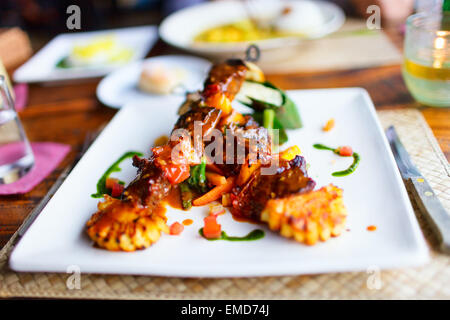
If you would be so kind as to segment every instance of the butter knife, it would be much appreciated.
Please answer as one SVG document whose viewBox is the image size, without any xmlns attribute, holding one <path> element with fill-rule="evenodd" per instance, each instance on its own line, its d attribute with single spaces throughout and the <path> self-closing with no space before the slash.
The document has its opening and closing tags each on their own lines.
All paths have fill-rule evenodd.
<svg viewBox="0 0 450 320">
<path fill-rule="evenodd" d="M 420 209 L 439 238 L 441 250 L 446 253 L 450 253 L 450 215 L 444 208 L 435 194 L 435 193 L 426 180 L 412 162 L 409 155 L 400 140 L 394 127 L 390 126 L 386 131 L 386 135 L 391 148 L 399 170 L 407 188 L 413 195 Z"/>
</svg>

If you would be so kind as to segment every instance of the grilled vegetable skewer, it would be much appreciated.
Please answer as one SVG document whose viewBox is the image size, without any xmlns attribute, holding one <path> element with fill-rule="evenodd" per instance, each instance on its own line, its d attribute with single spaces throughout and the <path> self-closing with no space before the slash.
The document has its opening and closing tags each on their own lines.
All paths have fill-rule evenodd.
<svg viewBox="0 0 450 320">
<path fill-rule="evenodd" d="M 98 203 L 98 210 L 87 223 L 87 233 L 97 246 L 110 250 L 132 251 L 148 247 L 158 240 L 162 232 L 169 232 L 164 211 L 160 207 L 160 203 L 169 193 L 172 186 L 180 183 L 189 178 L 190 165 L 196 164 L 193 145 L 194 121 L 200 121 L 202 131 L 202 138 L 217 126 L 222 115 L 231 110 L 231 101 L 239 90 L 244 79 L 247 68 L 243 62 L 236 60 L 213 67 L 207 80 L 199 101 L 189 101 L 189 107 L 176 123 L 174 130 L 181 129 L 188 133 L 188 137 L 181 137 L 177 140 L 152 149 L 153 155 L 148 159 L 133 158 L 133 163 L 138 169 L 138 175 L 125 190 L 119 200 L 105 195 L 104 202 Z M 175 146 L 181 146 L 181 151 L 185 156 L 186 161 L 182 163 L 176 163 L 171 159 L 172 151 Z"/>
</svg>

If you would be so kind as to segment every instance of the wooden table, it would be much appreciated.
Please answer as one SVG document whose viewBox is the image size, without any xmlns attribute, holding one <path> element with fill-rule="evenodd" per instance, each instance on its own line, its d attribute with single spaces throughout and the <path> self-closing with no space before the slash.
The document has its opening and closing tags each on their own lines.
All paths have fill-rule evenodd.
<svg viewBox="0 0 450 320">
<path fill-rule="evenodd" d="M 86 133 L 93 131 L 105 124 L 113 117 L 116 111 L 104 106 L 96 99 L 95 92 L 99 79 L 76 84 L 68 84 L 56 86 L 49 86 L 31 85 L 28 105 L 26 109 L 19 114 L 28 136 L 31 141 L 49 141 L 69 144 L 73 147 L 71 152 L 55 171 L 32 191 L 25 195 L 4 196 L 0 197 L 0 247 L 4 245 L 31 211 L 39 202 L 51 187 L 62 170 L 73 161 L 83 143 Z M 269 75 L 267 79 L 284 89 L 306 89 L 317 88 L 362 87 L 368 90 L 377 109 L 416 108 L 420 109 L 434 133 L 446 157 L 450 160 L 450 109 L 425 108 L 416 103 L 406 89 L 401 75 L 400 66 L 391 66 L 378 68 L 315 73 L 309 73 L 282 75 Z M 174 51 L 160 41 L 150 52 L 150 56 L 162 54 Z M 390 35 L 400 48 L 402 40 L 395 34 Z"/>
</svg>

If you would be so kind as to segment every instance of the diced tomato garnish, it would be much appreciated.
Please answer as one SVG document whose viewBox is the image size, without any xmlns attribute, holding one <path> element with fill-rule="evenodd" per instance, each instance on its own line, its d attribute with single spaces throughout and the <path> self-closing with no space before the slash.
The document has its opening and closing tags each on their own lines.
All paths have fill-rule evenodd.
<svg viewBox="0 0 450 320">
<path fill-rule="evenodd" d="M 173 235 L 177 235 L 181 234 L 184 229 L 184 226 L 178 222 L 174 222 L 170 227 L 170 234 Z"/>
<path fill-rule="evenodd" d="M 351 147 L 349 146 L 343 146 L 339 148 L 339 155 L 341 156 L 348 157 L 346 156 L 351 156 L 353 155 L 353 151 Z"/>
<path fill-rule="evenodd" d="M 165 166 L 163 170 L 167 178 L 172 185 L 181 183 L 182 182 L 188 178 L 189 178 L 190 174 L 190 169 L 189 165 L 182 165 L 184 164 L 178 165 L 171 164 L 166 166 Z"/>
<path fill-rule="evenodd" d="M 111 189 L 111 196 L 113 197 L 117 197 L 121 196 L 124 190 L 124 185 L 120 184 L 117 182 L 116 181 L 113 185 L 113 187 Z"/>
<path fill-rule="evenodd" d="M 112 190 L 114 186 L 114 185 L 118 183 L 118 179 L 116 178 L 110 178 L 110 177 L 106 179 L 106 183 L 105 184 L 106 188 Z"/>
<path fill-rule="evenodd" d="M 170 155 L 171 149 L 172 148 L 168 145 L 164 145 L 160 146 L 151 148 L 152 153 L 156 156 L 160 156 L 168 154 Z"/>
<path fill-rule="evenodd" d="M 203 234 L 206 238 L 211 239 L 219 238 L 221 235 L 221 225 L 217 223 L 216 216 L 212 215 L 209 216 L 204 218 L 204 221 Z"/>
<path fill-rule="evenodd" d="M 215 94 L 221 91 L 221 88 L 219 84 L 209 84 L 205 89 L 203 93 L 204 96 L 207 97 L 211 95 Z"/>
</svg>

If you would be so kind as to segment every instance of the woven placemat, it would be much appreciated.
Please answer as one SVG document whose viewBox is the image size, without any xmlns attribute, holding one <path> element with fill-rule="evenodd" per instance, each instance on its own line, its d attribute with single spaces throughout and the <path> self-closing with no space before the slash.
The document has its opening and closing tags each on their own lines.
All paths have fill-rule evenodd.
<svg viewBox="0 0 450 320">
<path fill-rule="evenodd" d="M 419 222 L 431 249 L 431 262 L 424 267 L 376 272 L 376 269 L 365 272 L 279 277 L 208 279 L 193 279 L 113 275 L 95 275 L 81 274 L 80 289 L 68 289 L 67 282 L 71 275 L 50 273 L 17 273 L 10 270 L 7 263 L 8 257 L 15 242 L 15 235 L 0 252 L 0 297 L 92 298 L 109 299 L 394 299 L 423 298 L 434 299 L 439 298 L 450 299 L 450 258 L 435 251 L 436 240 L 413 202 Z M 393 124 L 414 161 L 436 192 L 445 208 L 450 211 L 450 168 L 431 131 L 419 111 L 411 109 L 407 110 L 379 111 L 378 115 L 384 127 Z"/>
</svg>

